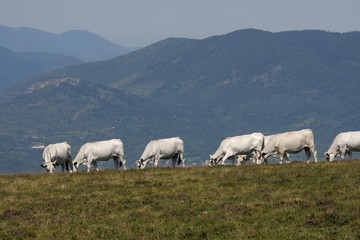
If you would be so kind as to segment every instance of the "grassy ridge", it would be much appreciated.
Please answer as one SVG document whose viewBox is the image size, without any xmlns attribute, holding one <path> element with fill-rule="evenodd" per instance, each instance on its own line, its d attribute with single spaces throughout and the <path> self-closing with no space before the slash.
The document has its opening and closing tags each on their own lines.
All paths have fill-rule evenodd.
<svg viewBox="0 0 360 240">
<path fill-rule="evenodd" d="M 98 172 L 71 174 L 38 174 L 6 175 L 0 176 L 1 205 L 0 210 L 0 239 L 144 239 L 326 239 L 360 239 L 360 161 L 353 161 L 311 164 L 299 163 L 284 165 L 257 165 L 181 168 L 149 168 L 142 170 L 115 171 L 109 170 Z"/>
</svg>

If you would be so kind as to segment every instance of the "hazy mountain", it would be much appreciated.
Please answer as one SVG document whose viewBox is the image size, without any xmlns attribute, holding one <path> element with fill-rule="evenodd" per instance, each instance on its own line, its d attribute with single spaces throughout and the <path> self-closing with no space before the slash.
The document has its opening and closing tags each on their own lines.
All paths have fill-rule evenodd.
<svg viewBox="0 0 360 240">
<path fill-rule="evenodd" d="M 73 57 L 58 54 L 50 53 L 28 52 L 13 52 L 12 50 L 0 47 L 0 88 L 7 87 L 17 82 L 22 81 L 36 74 L 58 68 L 73 64 L 77 64 L 82 63 L 82 61 Z"/>
<path fill-rule="evenodd" d="M 17 152 L 23 156 L 37 155 L 38 159 L 28 160 L 38 163 L 41 152 L 29 152 L 30 146 L 67 140 L 73 147 L 74 155 L 83 142 L 118 137 L 124 139 L 126 156 L 130 165 L 140 156 L 147 140 L 179 135 L 185 140 L 186 158 L 189 163 L 205 160 L 209 154 L 214 152 L 223 138 L 257 131 L 266 134 L 309 128 L 313 129 L 318 153 L 320 158 L 338 132 L 359 129 L 360 113 L 357 109 L 360 103 L 358 92 L 360 85 L 360 32 L 354 32 L 341 34 L 321 31 L 298 31 L 273 33 L 256 30 L 241 30 L 221 36 L 216 36 L 201 40 L 181 39 L 167 39 L 137 51 L 106 61 L 71 66 L 43 74 L 20 84 L 3 94 L 1 111 L 6 113 L 0 119 L 3 124 L 0 130 L 4 152 L 0 156 L 9 156 L 8 152 Z"/>
<path fill-rule="evenodd" d="M 23 52 L 39 52 L 56 53 L 75 57 L 85 61 L 95 61 L 113 58 L 130 52 L 136 49 L 116 45 L 101 37 L 91 32 L 80 30 L 73 30 L 60 34 L 56 34 L 43 31 L 26 27 L 13 28 L 4 26 L 0 26 L 0 46 L 16 51 Z"/>
</svg>

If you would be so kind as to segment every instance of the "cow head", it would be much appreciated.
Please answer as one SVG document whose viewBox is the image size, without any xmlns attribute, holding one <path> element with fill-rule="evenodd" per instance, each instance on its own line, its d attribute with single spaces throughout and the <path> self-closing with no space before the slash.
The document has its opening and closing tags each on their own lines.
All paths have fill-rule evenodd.
<svg viewBox="0 0 360 240">
<path fill-rule="evenodd" d="M 49 173 L 53 173 L 55 171 L 55 167 L 56 161 L 55 163 L 51 162 L 46 162 L 48 163 L 44 163 L 40 165 L 41 167 L 46 168 L 46 169 Z"/>
<path fill-rule="evenodd" d="M 325 152 L 324 155 L 327 161 L 331 162 L 334 161 L 337 154 L 335 153 L 336 154 Z"/>
<path fill-rule="evenodd" d="M 214 155 L 209 155 L 209 162 L 210 166 L 218 165 L 217 164 L 219 159 L 214 157 Z"/>
<path fill-rule="evenodd" d="M 146 165 L 146 164 L 143 159 L 140 159 L 136 161 L 137 168 L 139 169 L 143 169 Z"/>
<path fill-rule="evenodd" d="M 260 164 L 267 163 L 267 159 L 268 157 L 266 153 L 265 152 L 261 152 L 259 156 L 257 157 L 256 162 L 258 164 Z"/>
<path fill-rule="evenodd" d="M 210 166 L 214 165 L 214 160 L 212 156 L 213 155 L 209 155 L 209 164 Z"/>
<path fill-rule="evenodd" d="M 78 168 L 79 170 L 80 165 L 85 163 L 87 162 L 87 158 L 85 157 L 78 157 L 78 156 L 73 160 L 72 164 L 73 162 L 73 171 L 76 172 L 77 172 Z"/>
<path fill-rule="evenodd" d="M 77 172 L 78 168 L 79 167 L 78 162 L 77 163 L 74 159 L 73 164 L 73 172 Z"/>
</svg>

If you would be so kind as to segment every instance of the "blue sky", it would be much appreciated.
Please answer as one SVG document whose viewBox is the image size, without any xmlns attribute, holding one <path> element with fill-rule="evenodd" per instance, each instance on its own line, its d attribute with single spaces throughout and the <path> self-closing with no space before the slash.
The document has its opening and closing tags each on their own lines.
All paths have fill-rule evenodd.
<svg viewBox="0 0 360 240">
<path fill-rule="evenodd" d="M 0 25 L 14 27 L 25 26 L 39 29 L 55 33 L 60 33 L 75 29 L 87 30 L 96 33 L 117 44 L 127 46 L 145 46 L 168 37 L 180 37 L 200 39 L 215 35 L 219 35 L 241 29 L 253 28 L 275 32 L 290 30 L 316 29 L 337 32 L 360 31 L 360 0 L 304 0 L 300 1 L 288 0 L 178 0 L 63 0 L 0 0 Z"/>
</svg>

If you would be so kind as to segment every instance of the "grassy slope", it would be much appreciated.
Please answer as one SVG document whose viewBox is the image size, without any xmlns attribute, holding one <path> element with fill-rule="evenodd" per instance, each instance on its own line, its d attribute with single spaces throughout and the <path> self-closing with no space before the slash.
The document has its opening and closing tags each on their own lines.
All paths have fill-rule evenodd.
<svg viewBox="0 0 360 240">
<path fill-rule="evenodd" d="M 360 239 L 360 161 L 341 161 L 333 163 L 322 163 L 314 164 L 296 163 L 285 165 L 259 165 L 181 168 L 167 168 L 120 171 L 109 170 L 98 172 L 71 174 L 39 174 L 7 175 L 0 176 L 0 239 L 22 239 L 26 238 L 49 239 L 191 239 L 351 239 Z"/>
</svg>

